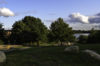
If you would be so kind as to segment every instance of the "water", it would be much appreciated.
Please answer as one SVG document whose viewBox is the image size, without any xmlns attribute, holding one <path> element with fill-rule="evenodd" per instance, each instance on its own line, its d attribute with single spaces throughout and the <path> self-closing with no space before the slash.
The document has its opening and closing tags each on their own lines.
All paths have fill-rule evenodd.
<svg viewBox="0 0 100 66">
<path fill-rule="evenodd" d="M 73 35 L 77 38 L 81 35 L 89 36 L 88 35 L 90 34 L 88 33 L 77 33 Z"/>
</svg>

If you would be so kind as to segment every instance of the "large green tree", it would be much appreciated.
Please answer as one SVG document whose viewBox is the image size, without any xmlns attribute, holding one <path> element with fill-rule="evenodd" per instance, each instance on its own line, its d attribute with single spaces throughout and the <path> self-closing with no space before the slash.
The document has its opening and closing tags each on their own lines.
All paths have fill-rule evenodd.
<svg viewBox="0 0 100 66">
<path fill-rule="evenodd" d="M 63 44 L 63 42 L 70 42 L 74 40 L 73 32 L 71 26 L 70 28 L 68 24 L 64 22 L 62 18 L 58 18 L 59 19 L 55 21 L 51 24 L 50 28 L 50 32 L 49 35 L 48 35 L 51 41 L 58 41 L 56 42 L 60 41 L 62 46 Z"/>
<path fill-rule="evenodd" d="M 13 26 L 12 26 L 13 28 L 12 28 L 12 33 L 10 37 L 11 38 L 11 42 L 16 44 L 21 44 L 21 43 L 24 43 L 24 42 L 27 43 L 27 41 L 26 41 L 26 36 L 24 34 L 27 34 L 27 36 L 30 36 L 27 33 L 29 31 L 28 27 L 22 21 L 18 21 L 14 23 Z M 29 40 L 28 38 L 27 40 Z M 23 33 L 25 33 L 23 34 Z M 26 31 L 26 32 L 25 32 Z"/>
<path fill-rule="evenodd" d="M 46 40 L 47 30 L 47 28 L 39 18 L 37 18 L 30 16 L 26 16 L 25 18 L 21 20 L 14 23 L 12 30 L 12 36 L 11 36 L 14 41 L 17 42 L 21 43 L 30 42 L 37 42 L 37 46 L 39 46 L 39 42 L 42 41 Z"/>
</svg>

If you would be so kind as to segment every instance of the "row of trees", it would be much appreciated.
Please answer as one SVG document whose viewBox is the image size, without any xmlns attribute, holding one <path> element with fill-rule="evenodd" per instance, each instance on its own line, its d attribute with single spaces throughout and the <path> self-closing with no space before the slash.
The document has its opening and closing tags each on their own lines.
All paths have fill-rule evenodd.
<svg viewBox="0 0 100 66">
<path fill-rule="evenodd" d="M 100 43 L 100 30 L 98 30 L 98 31 L 93 29 L 90 31 L 90 35 L 88 36 L 81 35 L 78 39 L 80 40 L 77 42 L 82 43 L 89 43 L 93 44 L 96 43 Z"/>
<path fill-rule="evenodd" d="M 15 44 L 23 44 L 35 42 L 37 43 L 37 46 L 39 46 L 39 43 L 42 42 L 48 42 L 46 41 L 53 42 L 60 42 L 62 46 L 63 42 L 70 42 L 74 41 L 75 38 L 73 34 L 74 34 L 71 27 L 69 27 L 69 25 L 64 22 L 62 18 L 59 18 L 51 24 L 50 29 L 49 29 L 45 26 L 41 20 L 41 19 L 30 16 L 27 16 L 22 19 L 23 20 L 17 21 L 15 22 L 12 27 L 11 33 L 12 34 L 7 37 L 6 38 L 4 42 L 6 43 Z"/>
<path fill-rule="evenodd" d="M 64 22 L 62 18 L 58 18 L 56 21 L 52 22 L 52 23 L 49 29 L 45 26 L 41 20 L 41 19 L 30 16 L 27 16 L 25 17 L 21 20 L 17 21 L 14 23 L 10 32 L 12 33 L 8 35 L 6 35 L 6 31 L 2 28 L 3 26 L 4 25 L 0 24 L 0 41 L 1 45 L 4 41 L 5 44 L 25 44 L 23 45 L 28 44 L 33 44 L 31 43 L 36 42 L 37 44 L 38 47 L 40 43 L 41 42 L 60 42 L 61 45 L 63 45 L 63 42 L 67 42 L 66 43 L 75 41 L 74 32 L 76 31 L 73 31 L 71 27 L 70 28 L 68 24 Z M 99 38 L 100 40 L 100 31 L 96 31 L 92 29 L 90 32 L 89 30 L 90 34 L 89 36 L 80 36 L 78 39 L 80 40 L 77 42 L 82 43 L 100 43 Z"/>
</svg>

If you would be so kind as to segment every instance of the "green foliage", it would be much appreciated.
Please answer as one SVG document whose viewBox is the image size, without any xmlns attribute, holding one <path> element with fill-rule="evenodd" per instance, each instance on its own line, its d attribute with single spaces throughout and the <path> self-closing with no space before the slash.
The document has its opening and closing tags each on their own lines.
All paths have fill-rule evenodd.
<svg viewBox="0 0 100 66">
<path fill-rule="evenodd" d="M 78 42 L 83 44 L 86 43 L 87 43 L 88 37 L 89 36 L 80 35 L 78 39 Z"/>
<path fill-rule="evenodd" d="M 100 31 L 96 31 L 93 29 L 92 29 L 90 34 L 88 38 L 88 43 L 100 43 Z"/>
<path fill-rule="evenodd" d="M 68 27 L 70 26 L 64 22 L 62 18 L 57 19 L 59 20 L 53 22 L 51 25 L 49 33 L 48 37 L 49 35 L 49 40 L 52 41 L 58 41 L 56 42 L 60 41 L 61 43 L 64 42 L 73 41 L 74 39 L 72 28 Z"/>
<path fill-rule="evenodd" d="M 12 41 L 16 41 L 14 42 L 18 44 L 19 43 L 24 43 L 31 42 L 29 43 L 33 42 L 37 42 L 39 45 L 39 41 L 43 41 L 46 40 L 47 28 L 42 22 L 39 18 L 32 17 L 30 16 L 26 16 L 25 18 L 19 21 L 15 22 L 15 25 L 14 23 L 12 31 L 12 35 L 11 38 L 12 36 Z"/>
<path fill-rule="evenodd" d="M 26 23 L 25 25 L 22 21 L 19 21 L 15 22 L 12 29 L 12 33 L 10 37 L 11 38 L 11 42 L 19 44 L 24 42 L 28 42 L 26 40 L 27 37 L 25 37 L 29 35 L 28 34 L 27 31 L 28 33 L 29 29 L 26 25 Z M 28 38 L 27 40 L 29 40 Z M 27 34 L 28 35 L 26 35 L 26 34 Z"/>
<path fill-rule="evenodd" d="M 4 43 L 1 39 L 0 41 L 0 45 L 3 45 Z"/>
<path fill-rule="evenodd" d="M 4 24 L 0 23 L 0 29 L 2 29 L 3 25 Z"/>
<path fill-rule="evenodd" d="M 3 26 L 2 22 L 1 24 L 0 22 L 0 44 L 3 44 L 7 41 L 5 36 L 5 32 Z"/>
</svg>

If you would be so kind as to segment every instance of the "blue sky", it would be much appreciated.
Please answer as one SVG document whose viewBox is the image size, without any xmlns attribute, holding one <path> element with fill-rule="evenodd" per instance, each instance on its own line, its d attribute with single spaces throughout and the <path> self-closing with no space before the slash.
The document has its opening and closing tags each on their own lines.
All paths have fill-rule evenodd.
<svg viewBox="0 0 100 66">
<path fill-rule="evenodd" d="M 18 14 L 14 17 L 0 17 L 0 22 L 3 23 L 4 27 L 7 28 L 11 28 L 12 24 L 16 21 L 21 20 L 21 19 L 25 17 L 23 16 L 33 16 L 41 18 L 45 25 L 49 26 L 51 22 L 47 22 L 50 21 L 55 20 L 59 17 L 61 17 L 65 19 L 65 18 L 67 19 L 69 15 L 69 14 L 74 13 L 75 13 L 79 12 L 80 13 L 88 16 L 93 15 L 100 12 L 100 0 L 0 0 L 1 1 L 5 1 L 5 3 L 1 3 L 0 6 L 1 7 L 9 8 L 11 10 L 16 14 Z"/>
</svg>

